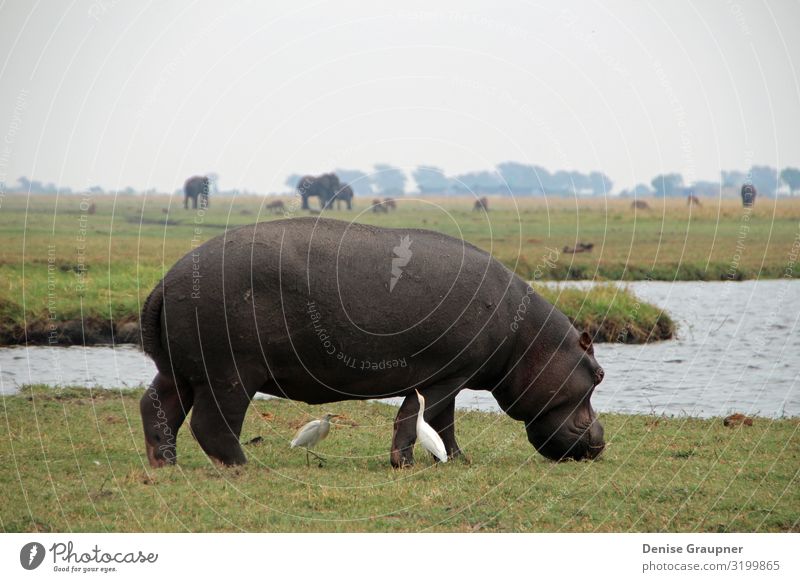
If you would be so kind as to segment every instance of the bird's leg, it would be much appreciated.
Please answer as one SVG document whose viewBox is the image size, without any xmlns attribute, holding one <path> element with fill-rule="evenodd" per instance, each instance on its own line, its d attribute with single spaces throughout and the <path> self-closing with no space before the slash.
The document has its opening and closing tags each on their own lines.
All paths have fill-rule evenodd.
<svg viewBox="0 0 800 582">
<path fill-rule="evenodd" d="M 323 462 L 325 462 L 325 459 L 321 456 L 313 451 L 309 450 L 311 449 L 306 449 L 307 453 L 308 456 L 309 452 L 312 455 L 317 459 L 320 464 L 321 467 Z"/>
<path fill-rule="evenodd" d="M 306 451 L 306 456 L 307 466 L 311 467 L 310 466 L 310 460 L 309 455 L 313 455 L 317 460 L 319 464 L 320 467 L 322 467 L 325 460 L 323 457 L 311 450 L 306 447 L 304 447 Z"/>
</svg>

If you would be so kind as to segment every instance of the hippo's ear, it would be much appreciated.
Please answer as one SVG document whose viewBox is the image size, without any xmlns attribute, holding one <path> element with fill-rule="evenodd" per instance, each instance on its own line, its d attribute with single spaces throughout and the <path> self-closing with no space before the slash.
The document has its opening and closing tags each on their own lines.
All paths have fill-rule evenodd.
<svg viewBox="0 0 800 582">
<path fill-rule="evenodd" d="M 579 341 L 580 346 L 586 351 L 591 353 L 593 350 L 592 343 L 592 339 L 590 335 L 585 331 L 583 331 L 580 336 Z"/>
</svg>

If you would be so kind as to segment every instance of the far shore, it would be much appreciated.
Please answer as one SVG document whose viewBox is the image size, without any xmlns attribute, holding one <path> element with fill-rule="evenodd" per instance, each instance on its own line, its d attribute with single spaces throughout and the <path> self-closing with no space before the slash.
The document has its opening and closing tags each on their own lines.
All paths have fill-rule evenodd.
<svg viewBox="0 0 800 582">
<path fill-rule="evenodd" d="M 647 208 L 633 207 L 630 198 L 521 198 L 489 197 L 488 212 L 474 210 L 467 197 L 398 198 L 397 209 L 384 213 L 371 212 L 370 201 L 356 197 L 354 211 L 325 211 L 328 217 L 389 227 L 429 228 L 462 239 L 486 250 L 521 277 L 534 283 L 581 281 L 735 281 L 770 278 L 795 278 L 800 247 L 800 198 L 758 199 L 754 208 L 744 208 L 737 199 L 700 198 L 701 206 L 688 206 L 683 199 L 646 199 Z M 80 196 L 20 195 L 9 194 L 4 197 L 0 227 L 0 345 L 83 345 L 137 342 L 139 310 L 150 291 L 176 260 L 203 242 L 239 225 L 310 214 L 285 196 L 286 212 L 272 214 L 265 206 L 271 197 L 240 196 L 212 198 L 209 209 L 184 210 L 180 196 L 91 195 L 91 206 Z M 674 337 L 674 323 L 656 307 L 630 310 L 640 302 L 626 292 L 570 290 L 565 285 L 556 302 L 578 327 L 590 331 L 598 341 L 641 343 Z M 554 300 L 546 286 L 539 286 L 541 294 Z"/>
</svg>

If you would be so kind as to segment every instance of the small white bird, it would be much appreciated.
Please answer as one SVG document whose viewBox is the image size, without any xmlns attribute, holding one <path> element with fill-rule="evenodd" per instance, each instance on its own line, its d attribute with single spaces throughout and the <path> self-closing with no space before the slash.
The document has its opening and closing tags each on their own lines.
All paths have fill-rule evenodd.
<svg viewBox="0 0 800 582">
<path fill-rule="evenodd" d="M 330 419 L 338 417 L 341 415 L 328 413 L 321 419 L 314 420 L 309 422 L 299 429 L 294 438 L 290 444 L 290 448 L 301 447 L 306 449 L 307 465 L 310 465 L 309 458 L 309 454 L 313 455 L 318 459 L 320 468 L 325 459 L 309 449 L 317 444 L 328 436 L 330 429 Z"/>
<path fill-rule="evenodd" d="M 447 463 L 447 455 L 445 446 L 439 434 L 424 420 L 425 400 L 423 396 L 416 390 L 419 403 L 419 411 L 417 415 L 416 428 L 417 438 L 425 449 L 435 457 L 440 462 Z"/>
</svg>

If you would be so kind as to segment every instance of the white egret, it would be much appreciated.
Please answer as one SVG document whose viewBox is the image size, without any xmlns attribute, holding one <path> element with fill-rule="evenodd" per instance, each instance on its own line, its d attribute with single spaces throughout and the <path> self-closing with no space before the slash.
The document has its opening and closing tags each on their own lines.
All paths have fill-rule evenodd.
<svg viewBox="0 0 800 582">
<path fill-rule="evenodd" d="M 423 396 L 416 390 L 419 403 L 419 411 L 417 415 L 416 426 L 417 437 L 423 447 L 439 461 L 443 463 L 447 462 L 447 455 L 445 446 L 439 434 L 424 420 L 425 400 Z"/>
<path fill-rule="evenodd" d="M 318 459 L 320 467 L 325 460 L 319 455 L 309 449 L 313 447 L 328 436 L 330 429 L 330 419 L 338 417 L 341 415 L 327 413 L 322 419 L 312 420 L 299 429 L 294 438 L 290 444 L 290 448 L 301 447 L 306 449 L 307 465 L 310 465 L 309 458 L 309 454 L 313 455 Z"/>
</svg>

